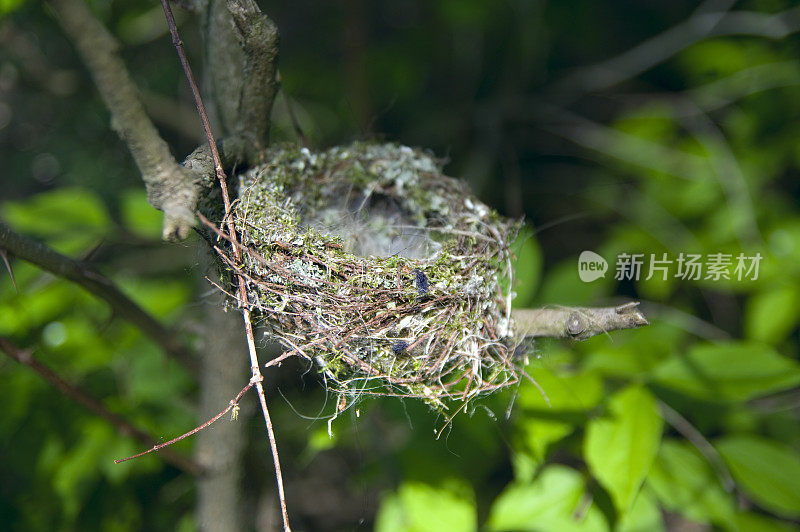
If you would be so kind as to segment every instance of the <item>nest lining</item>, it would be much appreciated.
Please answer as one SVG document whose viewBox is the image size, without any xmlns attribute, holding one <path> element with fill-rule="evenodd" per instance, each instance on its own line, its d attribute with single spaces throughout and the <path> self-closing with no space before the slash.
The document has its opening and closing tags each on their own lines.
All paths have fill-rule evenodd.
<svg viewBox="0 0 800 532">
<path fill-rule="evenodd" d="M 438 409 L 447 409 L 447 400 L 467 400 L 519 382 L 520 371 L 514 358 L 514 334 L 510 311 L 512 279 L 509 245 L 517 233 L 518 223 L 506 220 L 469 194 L 463 183 L 442 175 L 439 163 L 421 151 L 391 144 L 360 143 L 316 153 L 291 145 L 269 150 L 266 163 L 240 176 L 239 195 L 231 213 L 246 251 L 238 265 L 231 256 L 222 256 L 229 280 L 238 272 L 248 281 L 248 308 L 267 325 L 269 334 L 291 354 L 314 361 L 330 387 L 346 400 L 361 394 L 390 395 L 419 398 Z"/>
</svg>

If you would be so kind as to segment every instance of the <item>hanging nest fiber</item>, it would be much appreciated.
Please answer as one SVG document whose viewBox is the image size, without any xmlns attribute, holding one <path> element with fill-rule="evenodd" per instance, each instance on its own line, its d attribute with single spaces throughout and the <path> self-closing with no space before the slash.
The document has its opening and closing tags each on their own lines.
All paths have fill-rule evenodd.
<svg viewBox="0 0 800 532">
<path fill-rule="evenodd" d="M 232 215 L 241 238 L 242 262 L 237 264 L 230 253 L 220 252 L 228 282 L 240 273 L 248 283 L 248 302 L 232 301 L 236 305 L 246 304 L 254 316 L 261 318 L 270 335 L 286 349 L 282 357 L 298 356 L 315 363 L 329 386 L 346 400 L 364 394 L 418 397 L 438 409 L 446 409 L 447 400 L 468 401 L 478 396 L 518 383 L 521 370 L 513 354 L 515 345 L 510 309 L 513 285 L 510 247 L 520 224 L 505 219 L 469 194 L 463 183 L 442 175 L 440 163 L 421 151 L 391 144 L 359 143 L 318 153 L 290 145 L 270 150 L 266 163 L 243 174 Z"/>
</svg>

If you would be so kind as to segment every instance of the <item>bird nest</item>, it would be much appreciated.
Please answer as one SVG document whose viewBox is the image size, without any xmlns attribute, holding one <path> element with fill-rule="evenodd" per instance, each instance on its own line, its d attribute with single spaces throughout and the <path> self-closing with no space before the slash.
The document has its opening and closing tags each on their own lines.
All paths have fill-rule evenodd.
<svg viewBox="0 0 800 532">
<path fill-rule="evenodd" d="M 361 394 L 387 395 L 419 398 L 438 409 L 446 409 L 448 400 L 467 401 L 518 382 L 521 371 L 514 356 L 514 332 L 511 318 L 512 278 L 510 245 L 517 233 L 518 223 L 507 220 L 469 194 L 464 183 L 442 175 L 439 161 L 418 150 L 391 144 L 360 143 L 316 153 L 293 145 L 270 149 L 266 163 L 241 175 L 237 200 L 231 210 L 243 249 L 241 261 L 221 252 L 228 281 L 239 273 L 247 281 L 248 307 L 286 351 L 281 357 L 298 356 L 315 363 L 330 388 L 340 394 L 340 407 Z"/>
</svg>

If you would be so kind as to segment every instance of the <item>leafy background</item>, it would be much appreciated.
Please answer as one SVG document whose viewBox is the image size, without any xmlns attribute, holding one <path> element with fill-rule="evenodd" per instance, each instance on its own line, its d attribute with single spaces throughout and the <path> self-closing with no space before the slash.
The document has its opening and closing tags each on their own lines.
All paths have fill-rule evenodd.
<svg viewBox="0 0 800 532">
<path fill-rule="evenodd" d="M 318 147 L 376 136 L 426 148 L 450 160 L 446 171 L 468 180 L 477 194 L 509 216 L 525 216 L 529 226 L 518 249 L 518 305 L 605 304 L 627 298 L 641 299 L 652 326 L 578 342 L 540 341 L 528 369 L 549 394 L 551 409 L 529 384 L 492 398 L 470 415 L 461 415 L 438 441 L 433 434 L 443 423 L 421 404 L 367 400 L 334 422 L 335 439 L 328 439 L 326 417 L 333 411 L 314 376 L 287 370 L 275 376 L 273 408 L 289 491 L 289 508 L 298 529 L 457 530 L 792 530 L 800 523 L 800 364 L 800 179 L 800 70 L 797 8 L 785 1 L 696 2 L 407 0 L 327 2 L 262 2 L 281 28 L 283 95 L 276 104 L 273 139 L 294 140 L 284 101 L 288 96 L 308 137 Z M 199 255 L 195 242 L 169 246 L 158 242 L 160 215 L 147 205 L 139 178 L 83 68 L 44 4 L 3 0 L 0 9 L 0 153 L 3 169 L 0 217 L 17 230 L 77 258 L 102 241 L 91 260 L 138 302 L 193 341 L 201 325 Z M 112 459 L 133 453 L 139 446 L 56 392 L 26 368 L 0 357 L 0 521 L 15 529 L 195 529 L 193 479 L 153 457 L 114 466 Z M 14 265 L 19 294 L 8 279 L 0 283 L 0 334 L 36 351 L 37 358 L 155 436 L 166 438 L 195 426 L 195 381 L 135 330 L 82 290 L 17 260 Z M 123 43 L 122 54 L 173 152 L 184 155 L 202 140 L 158 4 L 138 0 L 90 1 L 97 15 Z M 589 284 L 577 279 L 577 255 L 588 248 L 611 260 L 620 253 L 760 253 L 764 258 L 756 281 L 615 281 L 611 275 Z M 772 35 L 720 35 L 693 41 L 660 61 L 604 89 L 580 90 L 588 66 L 615 56 L 701 12 L 729 7 L 761 18 Z M 242 501 L 255 514 L 259 495 L 273 484 L 255 417 L 242 421 L 252 433 L 246 481 L 252 500 Z M 203 55 L 193 16 L 181 12 L 184 39 L 198 69 Z M 785 30 L 768 16 L 792 9 Z M 176 447 L 188 453 L 189 439 Z"/>
</svg>

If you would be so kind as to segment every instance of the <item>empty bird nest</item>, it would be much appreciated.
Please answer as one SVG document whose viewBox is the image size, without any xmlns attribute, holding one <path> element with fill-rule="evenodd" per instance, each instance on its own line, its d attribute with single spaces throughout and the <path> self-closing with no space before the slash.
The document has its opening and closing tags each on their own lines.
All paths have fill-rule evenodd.
<svg viewBox="0 0 800 532">
<path fill-rule="evenodd" d="M 503 218 L 471 195 L 463 183 L 442 175 L 440 163 L 424 152 L 392 144 L 359 143 L 316 153 L 293 145 L 270 149 L 266 163 L 240 175 L 238 198 L 231 211 L 241 241 L 242 259 L 237 263 L 232 254 L 220 251 L 224 281 L 230 282 L 240 273 L 247 282 L 248 301 L 231 300 L 234 305 L 245 304 L 267 328 L 268 333 L 286 349 L 282 357 L 299 356 L 316 365 L 329 387 L 345 400 L 366 394 L 418 397 L 437 409 L 446 409 L 448 400 L 464 401 L 517 383 L 522 372 L 514 355 L 515 342 L 511 310 L 513 276 L 509 246 L 520 224 Z"/>
</svg>

